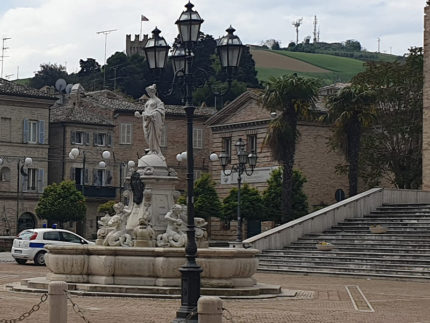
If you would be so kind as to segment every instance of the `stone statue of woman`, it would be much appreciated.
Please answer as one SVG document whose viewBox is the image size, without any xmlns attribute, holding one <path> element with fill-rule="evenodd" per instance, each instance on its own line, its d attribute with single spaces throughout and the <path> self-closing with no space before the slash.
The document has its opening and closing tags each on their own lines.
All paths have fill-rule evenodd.
<svg viewBox="0 0 430 323">
<path fill-rule="evenodd" d="M 134 116 L 143 118 L 143 124 L 144 136 L 149 148 L 148 154 L 153 154 L 162 155 L 160 146 L 161 144 L 161 135 L 163 130 L 165 117 L 165 108 L 164 104 L 156 95 L 156 86 L 154 83 L 153 85 L 146 87 L 146 91 L 149 97 L 149 98 L 145 104 L 144 111 L 140 114 L 137 110 Z"/>
</svg>

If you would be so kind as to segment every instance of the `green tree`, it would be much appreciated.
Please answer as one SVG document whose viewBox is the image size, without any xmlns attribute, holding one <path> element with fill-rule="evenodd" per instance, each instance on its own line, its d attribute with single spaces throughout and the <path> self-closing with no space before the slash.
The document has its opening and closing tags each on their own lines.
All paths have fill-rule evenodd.
<svg viewBox="0 0 430 323">
<path fill-rule="evenodd" d="M 117 202 L 113 200 L 111 200 L 99 205 L 97 209 L 97 212 L 102 213 L 107 213 L 112 216 L 115 214 L 115 210 L 113 209 L 113 205 Z"/>
<path fill-rule="evenodd" d="M 73 221 L 80 221 L 84 219 L 86 211 L 85 198 L 81 192 L 76 189 L 75 181 L 64 181 L 58 184 L 54 183 L 46 187 L 36 207 L 36 214 L 43 219 L 47 219 L 49 223 L 58 223 L 61 228 L 64 222 Z"/>
<path fill-rule="evenodd" d="M 318 81 L 314 79 L 300 77 L 294 74 L 270 79 L 266 87 L 262 96 L 262 103 L 265 108 L 271 111 L 278 111 L 278 115 L 270 124 L 265 142 L 271 149 L 273 157 L 281 164 L 283 174 L 281 198 L 282 222 L 288 221 L 292 215 L 292 207 L 293 171 L 296 143 L 299 133 L 297 127 L 298 118 L 308 118 L 311 116 L 312 108 L 318 93 Z"/>
<path fill-rule="evenodd" d="M 79 63 L 80 65 L 80 70 L 78 73 L 79 77 L 82 77 L 87 76 L 91 74 L 98 73 L 102 70 L 100 65 L 95 59 L 91 58 L 87 58 L 86 60 L 80 59 Z"/>
<path fill-rule="evenodd" d="M 40 64 L 40 70 L 36 72 L 34 77 L 30 81 L 30 86 L 34 88 L 39 89 L 45 86 L 54 86 L 57 80 L 61 78 L 69 81 L 70 78 L 66 70 L 65 66 L 54 64 Z"/>
<path fill-rule="evenodd" d="M 268 181 L 268 188 L 264 191 L 262 196 L 266 215 L 267 213 L 269 219 L 274 221 L 277 223 L 281 223 L 282 219 L 281 202 L 282 180 L 282 168 L 273 170 Z M 285 220 L 290 221 L 307 214 L 308 214 L 308 206 L 307 197 L 303 191 L 303 185 L 307 181 L 300 171 L 294 170 L 293 173 L 292 186 L 293 184 L 292 193 L 292 210 L 290 218 Z"/>
<path fill-rule="evenodd" d="M 195 216 L 203 218 L 207 220 L 211 217 L 221 217 L 222 206 L 217 193 L 215 189 L 215 183 L 209 174 L 202 174 L 200 178 L 195 182 L 194 189 L 194 196 L 195 200 L 194 204 L 195 212 Z"/>
<path fill-rule="evenodd" d="M 361 176 L 366 179 L 369 185 L 376 184 L 380 178 L 384 177 L 399 188 L 418 188 L 422 180 L 422 126 L 423 104 L 423 53 L 422 48 L 412 48 L 406 58 L 392 62 L 366 63 L 366 71 L 359 74 L 353 79 L 354 83 L 371 88 L 376 92 L 376 117 L 375 126 L 364 134 L 361 163 L 362 169 Z"/>
<path fill-rule="evenodd" d="M 375 111 L 374 107 L 375 97 L 375 93 L 371 89 L 361 86 L 348 86 L 339 91 L 336 95 L 329 96 L 327 100 L 328 112 L 322 119 L 333 124 L 333 133 L 331 139 L 332 147 L 341 149 L 345 155 L 347 163 L 349 186 L 349 197 L 357 195 L 358 189 L 359 161 L 360 154 L 361 140 L 363 129 L 370 126 L 375 118 Z"/>
<path fill-rule="evenodd" d="M 253 188 L 246 184 L 241 187 L 240 211 L 242 219 L 255 219 L 264 220 L 266 219 L 264 209 L 263 201 L 261 196 L 257 189 Z M 228 221 L 237 219 L 237 204 L 238 206 L 237 197 L 237 188 L 233 188 L 230 192 L 228 196 L 224 198 L 222 207 L 223 213 L 223 218 Z"/>
</svg>

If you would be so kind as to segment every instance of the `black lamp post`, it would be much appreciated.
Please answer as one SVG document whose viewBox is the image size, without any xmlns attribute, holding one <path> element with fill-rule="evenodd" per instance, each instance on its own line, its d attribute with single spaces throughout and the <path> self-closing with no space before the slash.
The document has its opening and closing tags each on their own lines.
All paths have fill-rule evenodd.
<svg viewBox="0 0 430 323">
<path fill-rule="evenodd" d="M 244 173 L 249 176 L 252 175 L 257 162 L 257 154 L 253 151 L 249 154 L 245 150 L 245 144 L 241 138 L 239 138 L 235 145 L 237 149 L 237 155 L 238 163 L 232 165 L 230 171 L 225 171 L 228 164 L 229 157 L 224 151 L 218 156 L 222 166 L 223 172 L 226 176 L 230 176 L 233 172 L 237 172 L 238 177 L 237 181 L 238 185 L 237 200 L 237 219 L 238 225 L 236 242 L 231 244 L 232 247 L 240 247 L 242 244 L 242 219 L 240 209 L 240 193 L 242 177 Z M 248 164 L 251 169 L 249 171 L 246 166 Z"/>
<path fill-rule="evenodd" d="M 192 104 L 193 80 L 193 60 L 194 56 L 193 49 L 199 38 L 201 25 L 203 21 L 198 12 L 193 10 L 194 5 L 190 1 L 185 5 L 186 10 L 182 12 L 176 23 L 178 27 L 179 35 L 172 51 L 171 58 L 175 76 L 183 79 L 185 94 L 185 109 L 187 120 L 187 232 L 187 244 L 185 250 L 186 263 L 180 268 L 182 289 L 181 305 L 173 322 L 197 322 L 197 303 L 200 296 L 200 279 L 201 267 L 196 263 L 197 249 L 195 238 L 194 211 L 194 167 L 193 144 L 193 121 L 195 108 Z M 231 32 L 227 35 L 228 39 L 235 39 L 234 44 L 230 41 L 219 41 L 218 51 L 221 57 L 221 65 L 226 68 L 229 75 L 229 88 L 231 84 L 231 73 L 233 68 L 239 65 L 241 50 L 238 46 L 242 46 L 238 37 L 233 35 L 234 29 L 230 28 Z M 149 67 L 153 69 L 162 68 L 157 65 L 156 60 L 164 62 L 167 55 L 167 43 L 161 41 L 158 29 L 153 31 L 153 38 L 159 41 L 150 39 L 144 48 Z M 158 57 L 152 53 L 159 53 Z M 222 57 L 229 57 L 223 60 Z"/>
</svg>

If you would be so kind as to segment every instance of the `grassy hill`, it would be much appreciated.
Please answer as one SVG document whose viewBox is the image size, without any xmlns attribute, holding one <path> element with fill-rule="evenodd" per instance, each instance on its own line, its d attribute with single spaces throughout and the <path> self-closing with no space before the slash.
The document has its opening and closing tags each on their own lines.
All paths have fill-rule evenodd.
<svg viewBox="0 0 430 323">
<path fill-rule="evenodd" d="M 313 77 L 321 80 L 322 86 L 336 82 L 348 82 L 358 73 L 364 71 L 364 61 L 356 59 L 331 55 L 288 51 L 284 50 L 268 50 L 253 48 L 250 50 L 256 64 L 256 69 L 258 72 L 258 79 L 261 81 L 266 81 L 272 76 L 276 77 L 285 74 L 294 73 L 306 77 Z M 394 60 L 395 56 L 385 57 L 381 60 Z"/>
</svg>

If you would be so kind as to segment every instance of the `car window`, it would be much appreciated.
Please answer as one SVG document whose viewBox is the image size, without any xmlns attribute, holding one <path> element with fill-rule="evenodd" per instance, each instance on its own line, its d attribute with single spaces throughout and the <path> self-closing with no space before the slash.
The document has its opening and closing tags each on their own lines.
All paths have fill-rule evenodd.
<svg viewBox="0 0 430 323">
<path fill-rule="evenodd" d="M 45 232 L 43 235 L 43 239 L 46 240 L 52 240 L 59 241 L 60 239 L 59 232 L 55 231 L 50 231 L 52 232 Z"/>
<path fill-rule="evenodd" d="M 81 238 L 71 233 L 67 232 L 62 232 L 62 240 L 65 241 L 75 243 L 81 243 Z"/>
<path fill-rule="evenodd" d="M 33 235 L 34 231 L 26 230 L 27 231 L 23 231 L 19 234 L 18 238 L 24 240 L 29 240 L 32 235 Z"/>
</svg>

